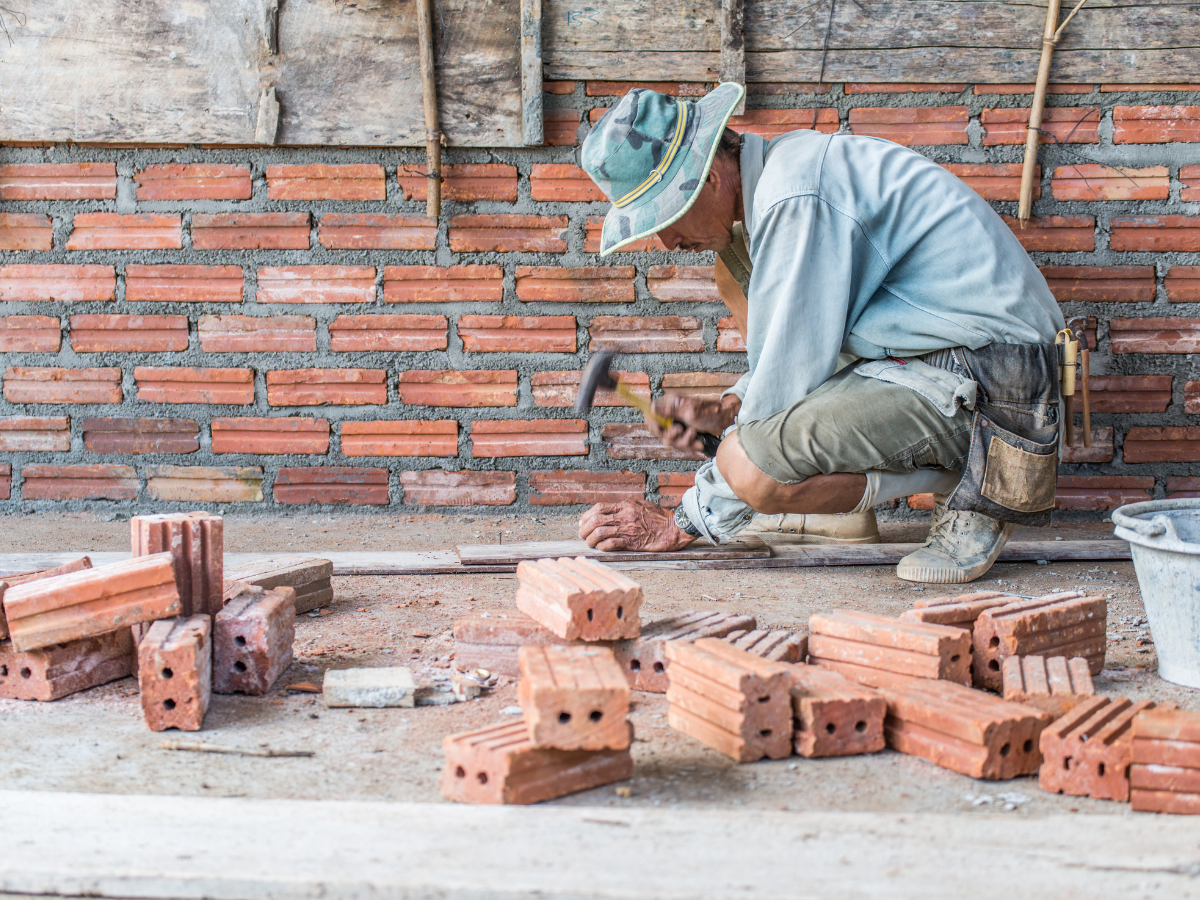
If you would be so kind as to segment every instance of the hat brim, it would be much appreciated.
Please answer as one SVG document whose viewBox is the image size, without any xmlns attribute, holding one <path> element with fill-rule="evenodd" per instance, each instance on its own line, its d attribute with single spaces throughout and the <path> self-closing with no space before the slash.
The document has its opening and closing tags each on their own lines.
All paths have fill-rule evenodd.
<svg viewBox="0 0 1200 900">
<path fill-rule="evenodd" d="M 693 104 L 695 122 L 688 140 L 681 148 L 658 190 L 650 192 L 624 207 L 611 207 L 605 218 L 601 233 L 600 256 L 604 257 L 629 244 L 652 235 L 674 223 L 690 209 L 707 179 L 722 133 L 730 117 L 744 95 L 744 89 L 739 83 L 722 83 L 703 98 Z"/>
</svg>

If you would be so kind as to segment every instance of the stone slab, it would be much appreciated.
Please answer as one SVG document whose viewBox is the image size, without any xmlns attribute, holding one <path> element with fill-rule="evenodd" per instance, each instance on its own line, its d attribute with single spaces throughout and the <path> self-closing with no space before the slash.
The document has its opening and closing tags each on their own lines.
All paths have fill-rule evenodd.
<svg viewBox="0 0 1200 900">
<path fill-rule="evenodd" d="M 371 667 L 369 668 L 331 669 L 325 673 L 323 685 L 323 698 L 326 707 L 376 708 L 415 707 L 415 685 L 410 669 L 406 667 Z"/>
</svg>

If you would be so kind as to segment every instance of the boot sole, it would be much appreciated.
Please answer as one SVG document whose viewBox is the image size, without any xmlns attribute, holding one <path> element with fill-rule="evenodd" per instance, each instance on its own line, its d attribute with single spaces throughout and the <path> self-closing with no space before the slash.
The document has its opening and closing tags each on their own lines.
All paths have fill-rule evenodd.
<svg viewBox="0 0 1200 900">
<path fill-rule="evenodd" d="M 1010 538 L 1012 531 L 1010 526 L 1007 534 L 1000 540 L 986 559 L 970 568 L 921 566 L 907 563 L 907 556 L 897 564 L 896 574 L 899 579 L 915 582 L 931 584 L 962 584 L 972 582 L 987 573 L 994 564 L 1000 553 Z"/>
</svg>

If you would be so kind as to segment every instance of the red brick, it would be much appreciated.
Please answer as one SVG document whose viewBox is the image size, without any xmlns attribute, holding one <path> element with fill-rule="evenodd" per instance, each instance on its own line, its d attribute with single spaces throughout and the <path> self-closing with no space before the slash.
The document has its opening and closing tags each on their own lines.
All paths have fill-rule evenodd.
<svg viewBox="0 0 1200 900">
<path fill-rule="evenodd" d="M 174 265 L 140 265 L 130 264 L 125 267 L 126 302 L 181 302 L 238 303 L 242 301 L 243 287 L 243 273 L 240 266 L 224 265 L 218 266 Z"/>
<path fill-rule="evenodd" d="M 1095 219 L 1091 216 L 1049 216 L 1031 219 L 1025 227 L 1021 228 L 1016 218 L 1006 215 L 1000 216 L 1017 237 L 1023 248 L 1029 251 L 1067 252 L 1074 251 L 1095 251 Z"/>
<path fill-rule="evenodd" d="M 173 728 L 183 731 L 200 731 L 210 701 L 212 677 L 212 621 L 209 615 L 197 615 L 189 618 L 178 617 L 153 623 L 138 645 L 138 684 L 144 719 L 150 730 L 157 732 Z"/>
<path fill-rule="evenodd" d="M 692 643 L 673 641 L 666 643 L 669 684 L 667 696 L 669 702 L 668 721 L 671 728 L 695 739 L 739 762 L 752 762 L 765 757 L 779 760 L 791 754 L 793 731 L 789 668 L 786 664 L 765 660 L 734 648 L 716 638 L 703 638 Z"/>
<path fill-rule="evenodd" d="M 580 112 L 572 109 L 546 109 L 543 114 L 544 146 L 575 146 L 578 142 L 578 130 L 580 123 Z"/>
<path fill-rule="evenodd" d="M 66 245 L 68 250 L 128 250 L 151 249 L 182 249 L 182 224 L 179 214 L 123 214 L 98 212 L 94 213 L 78 213 L 74 216 L 73 229 Z"/>
<path fill-rule="evenodd" d="M 559 471 L 530 472 L 528 478 L 531 491 L 529 501 L 532 505 L 545 506 L 554 506 L 616 502 L 627 499 L 640 499 L 645 497 L 645 474 L 641 472 L 621 471 L 617 472 Z"/>
<path fill-rule="evenodd" d="M 222 502 L 262 502 L 263 469 L 256 467 L 197 467 L 164 465 L 150 467 L 147 473 L 146 494 L 150 500 L 217 503 Z"/>
<path fill-rule="evenodd" d="M 1087 660 L 1081 657 L 1029 655 L 1025 656 L 1008 656 L 1001 663 L 1002 693 L 1005 699 L 1030 705 L 1048 712 L 1056 719 L 1096 695 Z"/>
<path fill-rule="evenodd" d="M 712 266 L 691 266 L 657 265 L 651 267 L 647 275 L 647 286 L 652 296 L 663 302 L 679 301 L 684 302 L 720 302 Z"/>
<path fill-rule="evenodd" d="M 249 200 L 252 195 L 252 174 L 249 166 L 194 163 L 190 164 L 173 163 L 148 166 L 133 177 L 138 186 L 136 196 L 137 201 L 190 200 Z"/>
<path fill-rule="evenodd" d="M 1193 201 L 1200 200 L 1200 165 L 1181 166 L 1179 175 L 1182 185 L 1180 197 L 1182 201 Z"/>
<path fill-rule="evenodd" d="M 1168 83 L 1149 83 L 1145 84 L 1102 84 L 1100 88 L 1101 92 L 1161 92 L 1165 91 L 1190 92 L 1200 90 L 1200 84 Z"/>
<path fill-rule="evenodd" d="M 726 126 L 740 134 L 751 133 L 769 139 L 794 130 L 814 128 L 814 110 L 810 107 L 799 109 L 747 109 L 744 114 L 732 116 Z M 821 133 L 830 134 L 836 133 L 840 126 L 838 110 L 834 108 L 821 108 L 815 111 L 815 130 Z"/>
<path fill-rule="evenodd" d="M 50 217 L 42 214 L 0 213 L 0 251 L 49 251 L 52 247 L 53 234 Z"/>
<path fill-rule="evenodd" d="M 455 252 L 534 252 L 565 253 L 567 249 L 565 235 L 570 223 L 567 216 L 545 216 L 497 214 L 455 216 L 451 219 L 448 233 L 450 249 Z"/>
<path fill-rule="evenodd" d="M 199 450 L 199 424 L 195 420 L 176 418 L 138 418 L 132 419 L 110 418 L 92 418 L 83 420 L 81 428 L 85 450 L 94 453 L 144 454 L 190 454 Z"/>
<path fill-rule="evenodd" d="M 273 200 L 385 200 L 386 194 L 384 166 L 373 164 L 330 165 L 323 164 L 303 165 L 272 165 L 267 168 L 268 197 Z"/>
<path fill-rule="evenodd" d="M 212 691 L 223 694 L 240 693 L 260 696 L 266 694 L 292 661 L 295 636 L 295 590 L 289 587 L 279 587 L 266 591 L 259 587 L 239 583 L 237 587 L 225 592 L 225 605 L 213 619 L 213 638 Z"/>
<path fill-rule="evenodd" d="M 937 83 L 846 83 L 843 91 L 847 94 L 880 93 L 960 93 L 966 88 L 966 84 L 956 83 L 941 84 Z"/>
<path fill-rule="evenodd" d="M 205 315 L 199 318 L 197 328 L 201 349 L 205 352 L 261 352 L 316 351 L 315 321 L 312 317 L 280 315 L 271 316 Z"/>
<path fill-rule="evenodd" d="M 983 199 L 991 201 L 1019 199 L 1022 165 L 1018 163 L 1012 164 L 960 164 L 946 163 L 942 166 L 956 176 L 979 194 Z M 1041 167 L 1037 166 L 1033 194 L 1034 199 L 1040 198 Z"/>
<path fill-rule="evenodd" d="M 1088 201 L 1107 200 L 1139 200 L 1168 199 L 1170 184 L 1168 169 L 1164 165 L 1138 169 L 1089 164 L 1071 165 L 1054 169 L 1052 181 L 1052 194 L 1055 199 Z"/>
<path fill-rule="evenodd" d="M 415 370 L 400 373 L 398 381 L 399 398 L 401 403 L 418 406 L 485 407 L 516 406 L 518 397 L 517 371 L 513 370 L 485 371 L 426 371 Z"/>
<path fill-rule="evenodd" d="M 682 501 L 683 494 L 694 485 L 695 473 L 661 473 L 657 475 L 658 484 L 659 504 L 665 508 L 670 509 L 676 508 Z"/>
<path fill-rule="evenodd" d="M 0 318 L 0 352 L 49 353 L 57 353 L 61 344 L 61 323 L 57 317 L 34 315 L 15 315 Z"/>
<path fill-rule="evenodd" d="M 702 97 L 710 91 L 709 83 L 679 82 L 602 81 L 587 81 L 586 86 L 586 96 L 622 96 L 635 89 L 643 89 L 670 96 Z"/>
<path fill-rule="evenodd" d="M 585 225 L 585 244 L 584 249 L 586 253 L 599 253 L 600 249 L 601 233 L 604 216 L 590 216 Z M 618 252 L 622 253 L 631 252 L 664 252 L 666 249 L 656 234 L 632 242 L 621 247 Z"/>
<path fill-rule="evenodd" d="M 384 270 L 384 301 L 388 303 L 432 302 L 497 302 L 503 299 L 503 267 L 496 265 L 442 266 L 387 266 Z"/>
<path fill-rule="evenodd" d="M 1103 597 L 1086 597 L 1077 592 L 1066 592 L 1029 599 L 1016 599 L 1006 606 L 992 608 L 982 612 L 974 624 L 973 661 L 973 678 L 976 686 L 997 691 L 1002 689 L 1002 663 L 1009 657 L 1026 655 L 1084 657 L 1093 676 L 1099 674 L 1103 667 L 1105 654 L 1107 605 Z"/>
<path fill-rule="evenodd" d="M 1164 282 L 1169 302 L 1176 303 L 1200 302 L 1200 266 L 1172 266 L 1165 277 Z"/>
<path fill-rule="evenodd" d="M 915 599 L 913 609 L 907 610 L 900 614 L 899 620 L 950 626 L 973 630 L 974 624 L 980 614 L 988 608 L 1007 605 L 1012 600 L 1011 596 L 992 591 L 982 591 L 962 595 L 921 598 Z"/>
<path fill-rule="evenodd" d="M 1171 376 L 1093 376 L 1086 380 L 1093 413 L 1165 413 L 1171 402 Z"/>
<path fill-rule="evenodd" d="M 785 631 L 769 631 L 757 629 L 733 631 L 721 639 L 732 646 L 764 659 L 787 663 L 802 662 L 807 656 L 807 636 L 795 634 Z"/>
<path fill-rule="evenodd" d="M 67 466 L 45 465 L 32 465 L 22 468 L 22 498 L 26 500 L 61 500 L 65 499 L 104 500 L 129 500 L 136 499 L 139 483 L 134 470 L 130 467 L 121 465 L 81 465 Z"/>
<path fill-rule="evenodd" d="M 25 200 L 61 200 L 116 199 L 116 163 L 98 163 L 66 163 L 16 164 L 0 166 L 0 200 L 12 201 Z"/>
<path fill-rule="evenodd" d="M 344 422 L 341 427 L 341 450 L 343 455 L 351 457 L 382 456 L 389 457 L 457 457 L 458 423 L 454 420 L 405 420 L 392 421 Z"/>
<path fill-rule="evenodd" d="M 471 455 L 476 458 L 532 456 L 586 456 L 588 452 L 588 426 L 585 420 L 544 419 L 540 420 L 477 420 L 472 425 Z"/>
<path fill-rule="evenodd" d="M 290 586 L 296 593 L 295 608 L 298 615 L 328 605 L 333 598 L 332 577 L 333 565 L 330 560 L 301 556 L 284 555 L 275 557 L 260 557 L 252 561 L 225 568 L 225 589 L 241 590 L 235 582 L 267 589 Z"/>
<path fill-rule="evenodd" d="M 239 368 L 135 367 L 134 376 L 139 400 L 151 403 L 245 405 L 254 403 L 254 374 L 252 370 Z"/>
<path fill-rule="evenodd" d="M 887 709 L 886 701 L 877 693 L 850 681 L 834 672 L 820 667 L 800 664 L 789 667 L 794 724 L 794 747 L 799 756 L 815 758 L 855 755 L 877 752 L 885 747 L 884 725 Z"/>
<path fill-rule="evenodd" d="M 809 654 L 812 659 L 842 663 L 920 678 L 943 679 L 963 684 L 970 684 L 971 634 L 965 629 L 927 623 L 902 620 L 848 610 L 836 610 L 811 616 L 809 622 Z"/>
<path fill-rule="evenodd" d="M 1041 130 L 1050 134 L 1050 138 L 1043 134 L 1041 140 L 1042 144 L 1065 143 L 1099 143 L 1098 127 L 1101 119 L 1100 110 L 1095 108 L 1052 107 L 1044 109 Z M 1031 109 L 985 108 L 980 115 L 984 131 L 983 142 L 984 146 L 1025 144 Z"/>
<path fill-rule="evenodd" d="M 216 454 L 241 453 L 270 455 L 309 454 L 323 455 L 329 451 L 330 423 L 325 419 L 294 417 L 279 418 L 255 417 L 225 418 L 213 418 L 211 425 L 212 452 Z"/>
<path fill-rule="evenodd" d="M 375 268 L 370 266 L 313 265 L 315 266 L 263 267 L 258 269 L 257 278 L 258 284 L 257 297 L 258 303 L 373 303 L 375 299 Z"/>
<path fill-rule="evenodd" d="M 116 278 L 115 269 L 111 266 L 91 265 L 0 265 L 0 300 L 30 302 L 47 301 L 82 302 L 115 300 Z"/>
<path fill-rule="evenodd" d="M 270 371 L 266 373 L 267 398 L 269 406 L 358 405 L 387 404 L 386 371 L 379 369 L 294 369 Z"/>
<path fill-rule="evenodd" d="M 1168 476 L 1166 487 L 1166 497 L 1171 498 L 1189 498 L 1200 497 L 1200 478 L 1190 477 Z"/>
<path fill-rule="evenodd" d="M 1091 435 L 1092 447 L 1088 448 L 1083 446 L 1082 436 L 1076 436 L 1077 443 L 1075 447 L 1068 446 L 1060 448 L 1060 461 L 1064 463 L 1110 463 L 1115 455 L 1113 427 L 1098 428 L 1093 426 Z"/>
<path fill-rule="evenodd" d="M 385 350 L 399 351 L 444 350 L 448 347 L 448 324 L 445 315 L 366 315 L 352 316 L 342 315 L 328 325 L 333 352 Z"/>
<path fill-rule="evenodd" d="M 1131 503 L 1152 499 L 1154 480 L 1153 476 L 1071 476 L 1059 475 L 1056 492 L 1056 508 L 1078 510 L 1107 510 Z"/>
<path fill-rule="evenodd" d="M 633 266 L 606 266 L 567 268 L 551 266 L 518 266 L 516 270 L 516 297 L 523 302 L 563 302 L 576 303 L 599 302 L 633 302 L 636 298 L 634 284 L 635 270 Z"/>
<path fill-rule="evenodd" d="M 458 333 L 463 343 L 463 352 L 547 352 L 574 353 L 577 349 L 575 316 L 556 316 L 536 317 L 489 315 L 464 315 L 458 319 Z"/>
<path fill-rule="evenodd" d="M 11 403 L 52 403 L 113 404 L 122 402 L 121 371 L 116 368 L 102 368 L 80 369 L 9 367 L 4 374 L 4 398 Z"/>
<path fill-rule="evenodd" d="M 1200 351 L 1200 319 L 1171 317 L 1165 318 L 1150 317 L 1146 318 L 1115 318 L 1109 322 L 1110 345 L 1113 353 L 1192 353 Z"/>
<path fill-rule="evenodd" d="M 535 372 L 531 378 L 531 389 L 535 405 L 541 407 L 569 407 L 575 404 L 582 373 L 578 371 Z M 649 377 L 643 372 L 627 372 L 613 371 L 613 377 L 627 385 L 635 395 L 646 400 L 650 400 Z M 593 400 L 593 406 L 632 406 L 629 402 L 610 389 L 599 389 Z"/>
<path fill-rule="evenodd" d="M 975 85 L 973 93 L 977 95 L 984 94 L 1014 95 L 1019 94 L 1033 94 L 1036 86 L 1032 83 L 1024 84 L 1001 84 L 997 85 L 979 84 Z M 1089 84 L 1049 83 L 1047 87 L 1047 93 L 1089 93 L 1093 90 L 1093 86 Z"/>
<path fill-rule="evenodd" d="M 0 451 L 17 452 L 70 452 L 70 426 L 68 417 L 41 417 L 12 416 L 0 418 Z"/>
<path fill-rule="evenodd" d="M 11 464 L 0 464 L 0 499 L 10 499 L 11 495 Z"/>
<path fill-rule="evenodd" d="M 849 122 L 851 133 L 883 138 L 908 146 L 921 146 L 968 143 L 967 128 L 969 116 L 967 106 L 924 108 L 857 108 L 849 110 Z"/>
<path fill-rule="evenodd" d="M 445 765 L 439 785 L 441 796 L 453 801 L 471 803 L 528 805 L 632 778 L 633 764 L 629 750 L 572 751 L 538 748 L 529 740 L 527 726 L 522 719 L 448 736 L 444 739 Z"/>
<path fill-rule="evenodd" d="M 620 460 L 633 459 L 692 460 L 700 461 L 706 458 L 703 453 L 682 451 L 674 448 L 664 446 L 661 438 L 651 435 L 644 423 L 607 423 L 601 427 L 601 435 L 607 453 L 610 458 Z"/>
<path fill-rule="evenodd" d="M 1127 698 L 1088 697 L 1044 730 L 1040 738 L 1040 747 L 1044 760 L 1039 771 L 1039 787 L 1046 792 L 1127 802 L 1130 790 L 1130 768 L 1133 758 L 1132 720 L 1140 713 L 1155 706 L 1151 701 L 1130 702 Z"/>
<path fill-rule="evenodd" d="M 1154 265 L 1144 266 L 1041 266 L 1040 270 L 1053 294 L 1060 303 L 1075 302 L 1153 302 L 1156 292 L 1156 278 Z"/>
<path fill-rule="evenodd" d="M 187 350 L 189 345 L 187 316 L 161 315 L 114 315 L 84 314 L 71 316 L 71 347 L 78 353 L 117 352 L 166 352 Z"/>
<path fill-rule="evenodd" d="M 173 561 L 175 583 L 178 590 L 182 616 L 215 615 L 222 607 L 224 553 L 223 548 L 223 518 L 204 512 L 181 513 L 133 516 L 131 520 L 131 545 L 134 558 L 169 552 Z"/>
<path fill-rule="evenodd" d="M 1200 217 L 1169 215 L 1141 215 L 1113 218 L 1110 227 L 1110 246 L 1113 250 L 1148 251 L 1200 251 Z"/>
<path fill-rule="evenodd" d="M 1200 461 L 1200 427 L 1170 427 L 1134 427 L 1127 432 L 1123 446 L 1123 458 L 1126 463 L 1180 462 Z"/>
<path fill-rule="evenodd" d="M 389 504 L 388 470 L 383 468 L 333 467 L 289 467 L 280 469 L 276 476 L 273 494 L 275 501 L 282 504 L 329 504 L 384 505 Z"/>
<path fill-rule="evenodd" d="M 582 168 L 569 164 L 535 164 L 532 168 L 530 180 L 531 190 L 531 198 L 536 201 L 584 202 L 603 201 L 607 198 Z"/>
<path fill-rule="evenodd" d="M 637 638 L 641 629 L 640 609 L 643 599 L 642 588 L 630 578 L 605 565 L 584 557 L 520 561 L 516 573 L 519 585 L 516 597 L 516 607 L 562 639 L 589 641 Z"/>
<path fill-rule="evenodd" d="M 726 389 L 735 385 L 741 376 L 736 373 L 712 372 L 697 372 L 695 373 L 669 373 L 664 375 L 662 381 L 662 390 L 666 393 L 715 399 L 719 398 Z"/>
<path fill-rule="evenodd" d="M 1118 106 L 1113 109 L 1113 143 L 1164 143 L 1200 141 L 1200 106 Z"/>
<path fill-rule="evenodd" d="M 549 747 L 560 750 L 620 750 L 630 747 L 632 730 L 627 720 L 630 704 L 630 687 L 610 648 L 593 645 L 551 646 L 531 645 L 520 648 L 518 655 L 520 673 L 519 700 L 530 739 L 539 747 Z"/>
<path fill-rule="evenodd" d="M 516 166 L 497 164 L 449 164 L 442 167 L 441 198 L 447 201 L 478 201 L 483 200 L 513 202 L 517 201 L 518 178 Z M 397 169 L 397 179 L 404 199 L 425 201 L 427 196 L 427 167 L 414 164 L 398 164 Z"/>
<path fill-rule="evenodd" d="M 22 653 L 14 650 L 9 641 L 0 641 L 0 698 L 18 700 L 48 702 L 129 676 L 134 670 L 134 646 L 130 629 L 121 630 Z"/>
<path fill-rule="evenodd" d="M 199 250 L 252 249 L 310 249 L 310 217 L 308 212 L 274 212 L 270 213 L 247 213 L 193 214 L 191 221 L 192 247 Z"/>
<path fill-rule="evenodd" d="M 507 506 L 516 501 L 515 472 L 484 472 L 427 470 L 401 472 L 400 479 L 404 493 L 404 502 L 409 505 L 432 506 Z"/>
<path fill-rule="evenodd" d="M 434 250 L 436 245 L 437 221 L 423 216 L 411 215 L 359 214 L 331 214 L 321 216 L 318 231 L 318 239 L 323 247 L 335 249 Z"/>
<path fill-rule="evenodd" d="M 24 652 L 102 634 L 132 625 L 179 614 L 180 608 L 170 554 L 149 555 L 13 587 L 5 592 L 3 600 L 13 649 Z"/>
<path fill-rule="evenodd" d="M 665 694 L 668 687 L 667 669 L 669 665 L 665 650 L 667 642 L 679 641 L 690 642 L 707 637 L 722 638 L 734 632 L 743 632 L 756 628 L 757 623 L 754 617 L 715 612 L 687 611 L 645 624 L 640 635 L 634 638 L 614 642 L 612 646 L 616 660 L 623 669 L 630 686 L 635 690 Z"/>
<path fill-rule="evenodd" d="M 1191 415 L 1200 414 L 1200 381 L 1188 381 L 1184 387 L 1184 409 L 1185 413 Z"/>
<path fill-rule="evenodd" d="M 565 95 L 574 93 L 576 83 L 572 81 L 543 81 L 543 92 L 556 95 Z"/>
<path fill-rule="evenodd" d="M 1195 815 L 1200 812 L 1200 757 L 1196 732 L 1197 716 L 1194 711 L 1164 710 L 1160 707 L 1152 711 L 1142 711 L 1133 720 L 1132 764 L 1130 768 L 1130 800 L 1133 810 Z"/>
<path fill-rule="evenodd" d="M 453 626 L 455 667 L 467 671 L 483 668 L 495 673 L 516 678 L 520 676 L 518 654 L 522 645 L 545 646 L 565 643 L 561 639 L 532 619 L 518 613 L 509 612 L 502 618 L 494 618 L 488 614 L 467 616 L 455 619 Z"/>
<path fill-rule="evenodd" d="M 589 346 L 590 351 L 605 350 L 622 353 L 701 352 L 705 349 L 700 319 L 693 317 L 668 316 L 660 317 L 623 317 L 601 316 L 592 319 L 589 328 L 591 339 Z"/>
<path fill-rule="evenodd" d="M 716 347 L 718 351 L 733 352 L 746 352 L 746 346 L 744 337 L 738 328 L 737 321 L 732 317 L 724 317 L 718 321 L 718 335 Z"/>
</svg>

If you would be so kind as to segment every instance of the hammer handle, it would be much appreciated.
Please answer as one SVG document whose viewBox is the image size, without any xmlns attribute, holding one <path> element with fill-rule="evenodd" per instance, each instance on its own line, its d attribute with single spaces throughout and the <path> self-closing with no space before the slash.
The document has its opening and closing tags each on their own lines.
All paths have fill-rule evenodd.
<svg viewBox="0 0 1200 900">
<path fill-rule="evenodd" d="M 660 414 L 653 410 L 650 402 L 635 394 L 624 383 L 619 380 L 616 384 L 615 392 L 644 413 L 652 417 L 661 429 L 665 430 L 674 424 L 674 420 Z M 698 436 L 704 445 L 703 450 L 704 455 L 710 458 L 715 457 L 721 439 L 717 436 L 705 433 L 699 433 Z"/>
</svg>

